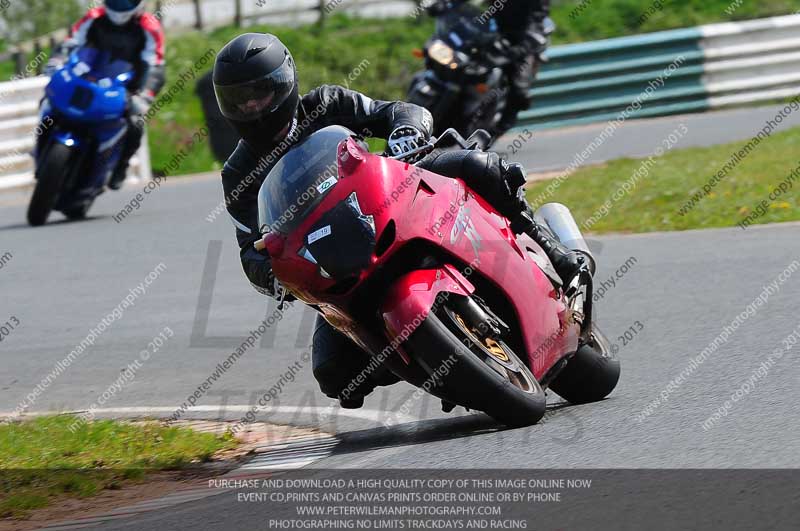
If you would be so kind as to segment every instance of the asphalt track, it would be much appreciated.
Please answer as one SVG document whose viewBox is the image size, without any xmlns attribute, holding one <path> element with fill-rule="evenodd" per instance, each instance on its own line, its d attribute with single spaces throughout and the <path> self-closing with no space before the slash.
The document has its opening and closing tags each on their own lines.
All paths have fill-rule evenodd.
<svg viewBox="0 0 800 531">
<path fill-rule="evenodd" d="M 653 154 L 666 138 L 678 128 L 684 132 L 669 149 L 674 150 L 691 147 L 703 147 L 746 140 L 757 134 L 770 120 L 777 125 L 773 134 L 791 127 L 800 126 L 800 113 L 792 112 L 776 119 L 776 115 L 783 109 L 783 105 L 772 105 L 754 108 L 743 108 L 697 114 L 672 116 L 642 120 L 629 120 L 621 123 L 614 132 L 610 140 L 602 141 L 601 136 L 608 123 L 601 123 L 575 127 L 536 131 L 531 140 L 524 140 L 529 136 L 523 132 L 509 135 L 497 143 L 496 149 L 512 154 L 512 158 L 524 164 L 529 172 L 544 173 L 558 171 L 567 167 L 588 147 L 595 143 L 577 163 L 584 165 L 600 164 L 607 161 L 625 157 L 644 158 Z M 515 139 L 523 143 L 520 149 L 513 148 Z"/>
<path fill-rule="evenodd" d="M 609 399 L 592 405 L 569 406 L 550 394 L 550 410 L 542 423 L 526 429 L 504 430 L 483 416 L 462 411 L 442 414 L 433 400 L 414 400 L 409 414 L 387 428 L 383 424 L 414 392 L 405 383 L 378 391 L 368 399 L 361 417 L 336 415 L 321 422 L 317 409 L 331 403 L 318 390 L 303 357 L 310 339 L 310 314 L 293 307 L 265 340 L 239 360 L 196 403 L 212 410 L 185 416 L 239 418 L 242 408 L 226 411 L 226 405 L 247 405 L 274 385 L 291 364 L 303 365 L 295 380 L 282 387 L 276 409 L 259 413 L 262 420 L 323 427 L 341 440 L 332 456 L 313 465 L 325 468 L 797 468 L 800 433 L 796 408 L 800 376 L 795 350 L 785 352 L 763 377 L 751 379 L 762 363 L 800 324 L 796 301 L 800 298 L 800 271 L 784 273 L 800 255 L 800 224 L 786 224 L 748 228 L 625 236 L 605 236 L 592 240 L 599 258 L 598 283 L 611 276 L 625 261 L 632 265 L 598 303 L 598 321 L 619 348 L 623 371 L 621 383 Z M 95 402 L 166 326 L 175 333 L 136 373 L 131 382 L 102 407 L 110 408 L 159 407 L 165 412 L 182 404 L 273 307 L 247 284 L 241 272 L 231 224 L 223 215 L 211 223 L 205 218 L 221 201 L 220 183 L 214 176 L 173 180 L 147 196 L 139 211 L 117 224 L 112 217 L 140 190 L 135 185 L 99 198 L 88 221 L 73 223 L 59 221 L 34 230 L 23 223 L 27 193 L 9 193 L 0 198 L 0 251 L 11 254 L 0 270 L 0 323 L 14 316 L 20 323 L 3 341 L 0 377 L 0 412 L 12 412 L 57 364 L 160 263 L 162 272 L 72 365 L 50 383 L 29 411 L 80 410 Z M 255 529 L 263 517 L 257 505 L 240 506 L 227 495 L 152 514 L 141 521 L 120 520 L 101 529 Z M 645 408 L 783 272 L 783 280 L 758 310 L 737 324 L 736 330 L 646 417 Z M 753 387 L 708 431 L 701 425 L 749 378 Z M 638 321 L 643 329 L 624 347 L 620 337 Z M 221 515 L 235 513 L 243 524 L 228 528 Z"/>
</svg>

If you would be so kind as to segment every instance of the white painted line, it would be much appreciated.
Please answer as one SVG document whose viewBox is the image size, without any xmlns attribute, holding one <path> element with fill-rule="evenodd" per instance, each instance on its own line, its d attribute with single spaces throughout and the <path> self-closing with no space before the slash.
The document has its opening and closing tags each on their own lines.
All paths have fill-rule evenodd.
<svg viewBox="0 0 800 531">
<path fill-rule="evenodd" d="M 346 409 L 330 407 L 300 406 L 277 406 L 259 410 L 258 413 L 301 414 L 312 414 L 326 418 L 343 417 L 366 420 L 381 424 L 391 419 L 390 425 L 419 421 L 420 419 L 406 415 L 397 415 L 391 412 L 368 409 Z M 134 406 L 132 407 L 104 408 L 93 409 L 94 413 L 100 415 L 131 415 L 131 414 L 156 417 L 165 414 L 171 414 L 176 411 L 176 407 L 156 406 Z M 223 408 L 219 406 L 201 406 L 188 407 L 184 413 L 217 413 Z M 85 410 L 76 410 L 72 411 L 52 411 L 26 412 L 21 418 L 28 416 L 38 416 L 80 413 Z M 227 412 L 246 413 L 252 409 L 252 405 L 226 405 L 223 410 Z M 14 417 L 13 413 L 0 412 L 0 419 Z"/>
</svg>

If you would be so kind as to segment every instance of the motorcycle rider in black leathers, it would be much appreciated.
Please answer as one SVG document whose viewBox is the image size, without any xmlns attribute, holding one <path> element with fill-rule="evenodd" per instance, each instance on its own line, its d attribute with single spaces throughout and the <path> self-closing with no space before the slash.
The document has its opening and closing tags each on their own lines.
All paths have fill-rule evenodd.
<svg viewBox="0 0 800 531">
<path fill-rule="evenodd" d="M 508 101 L 504 112 L 492 134 L 496 136 L 504 133 L 515 125 L 518 112 L 529 109 L 532 103 L 529 93 L 548 43 L 548 30 L 545 23 L 550 14 L 550 0 L 487 0 L 485 13 L 497 22 L 501 35 L 509 41 L 511 45 L 509 52 L 512 61 L 507 70 L 510 89 Z M 441 0 L 432 4 L 428 11 L 435 13 L 471 1 L 469 0 Z"/>
<path fill-rule="evenodd" d="M 63 64 L 66 58 L 73 50 L 86 46 L 109 52 L 114 59 L 126 61 L 135 67 L 134 77 L 128 85 L 129 100 L 126 115 L 128 128 L 120 159 L 108 183 L 109 188 L 116 190 L 122 186 L 130 159 L 138 150 L 144 134 L 144 118 L 152 102 L 165 83 L 164 66 L 164 34 L 159 20 L 151 14 L 144 11 L 144 0 L 105 0 L 103 6 L 91 8 L 72 28 L 68 38 L 53 55 L 48 62 L 46 74 L 50 74 Z"/>
<path fill-rule="evenodd" d="M 257 251 L 252 244 L 261 239 L 258 216 L 258 194 L 262 183 L 276 162 L 297 142 L 328 125 L 341 125 L 365 136 L 388 138 L 388 149 L 394 154 L 406 153 L 428 143 L 433 125 L 428 110 L 409 103 L 379 101 L 340 86 L 322 86 L 300 97 L 295 65 L 289 50 L 273 35 L 249 33 L 233 39 L 218 53 L 213 74 L 214 88 L 221 111 L 242 139 L 221 172 L 225 204 L 235 226 L 243 271 L 258 292 L 272 296 L 281 296 L 282 289 L 274 276 L 267 251 Z M 565 278 L 574 276 L 582 265 L 580 256 L 564 247 L 530 220 L 531 213 L 520 192 L 525 175 L 520 165 L 508 165 L 495 154 L 472 149 L 430 154 L 423 162 L 425 168 L 448 176 L 459 177 L 532 236 L 545 248 L 559 273 Z M 332 398 L 339 398 L 342 407 L 357 408 L 363 404 L 363 398 L 379 385 L 388 385 L 399 380 L 387 371 L 375 371 L 354 393 L 341 393 L 370 361 L 368 355 L 319 316 L 313 336 L 312 355 L 313 371 L 323 393 Z"/>
</svg>

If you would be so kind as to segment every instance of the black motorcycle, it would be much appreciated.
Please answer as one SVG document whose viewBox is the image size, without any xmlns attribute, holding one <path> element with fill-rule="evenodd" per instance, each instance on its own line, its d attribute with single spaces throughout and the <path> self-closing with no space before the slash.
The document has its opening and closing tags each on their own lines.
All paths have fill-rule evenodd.
<svg viewBox="0 0 800 531">
<path fill-rule="evenodd" d="M 498 134 L 496 127 L 505 109 L 509 90 L 507 77 L 505 72 L 510 63 L 508 49 L 510 44 L 499 34 L 496 22 L 468 3 L 452 7 L 445 3 L 431 6 L 427 11 L 436 17 L 436 32 L 419 54 L 425 61 L 426 70 L 415 75 L 410 88 L 407 101 L 427 108 L 433 114 L 436 136 L 440 135 L 445 129 L 454 128 L 465 138 L 479 128 Z"/>
</svg>

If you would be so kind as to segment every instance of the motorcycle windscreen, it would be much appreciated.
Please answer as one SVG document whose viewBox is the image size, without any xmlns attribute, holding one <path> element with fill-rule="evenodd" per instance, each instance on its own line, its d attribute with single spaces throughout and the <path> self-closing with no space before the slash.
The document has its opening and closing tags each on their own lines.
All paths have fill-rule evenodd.
<svg viewBox="0 0 800 531">
<path fill-rule="evenodd" d="M 487 42 L 494 38 L 497 28 L 496 23 L 492 17 L 482 18 L 480 10 L 470 4 L 461 4 L 458 8 L 449 10 L 442 17 L 437 17 L 435 25 L 435 33 L 439 38 L 458 49 L 462 49 L 468 43 L 478 43 Z"/>
<path fill-rule="evenodd" d="M 265 179 L 259 192 L 259 227 L 262 234 L 273 232 L 288 234 L 295 230 L 338 182 L 338 169 L 337 156 L 339 144 L 355 134 L 351 131 L 341 126 L 330 126 L 315 132 L 288 151 L 271 170 Z"/>
<path fill-rule="evenodd" d="M 70 120 L 85 123 L 92 123 L 121 118 L 126 110 L 126 93 L 118 85 L 131 78 L 133 68 L 130 63 L 113 59 L 109 53 L 86 46 L 73 53 L 68 64 L 53 75 L 46 88 L 46 95 L 53 109 Z"/>
<path fill-rule="evenodd" d="M 115 58 L 109 51 L 96 49 L 91 47 L 84 47 L 75 52 L 78 63 L 86 66 L 73 68 L 73 73 L 90 81 L 95 82 L 102 79 L 108 79 L 112 80 L 123 74 L 133 73 L 134 67 L 131 63 Z"/>
</svg>

